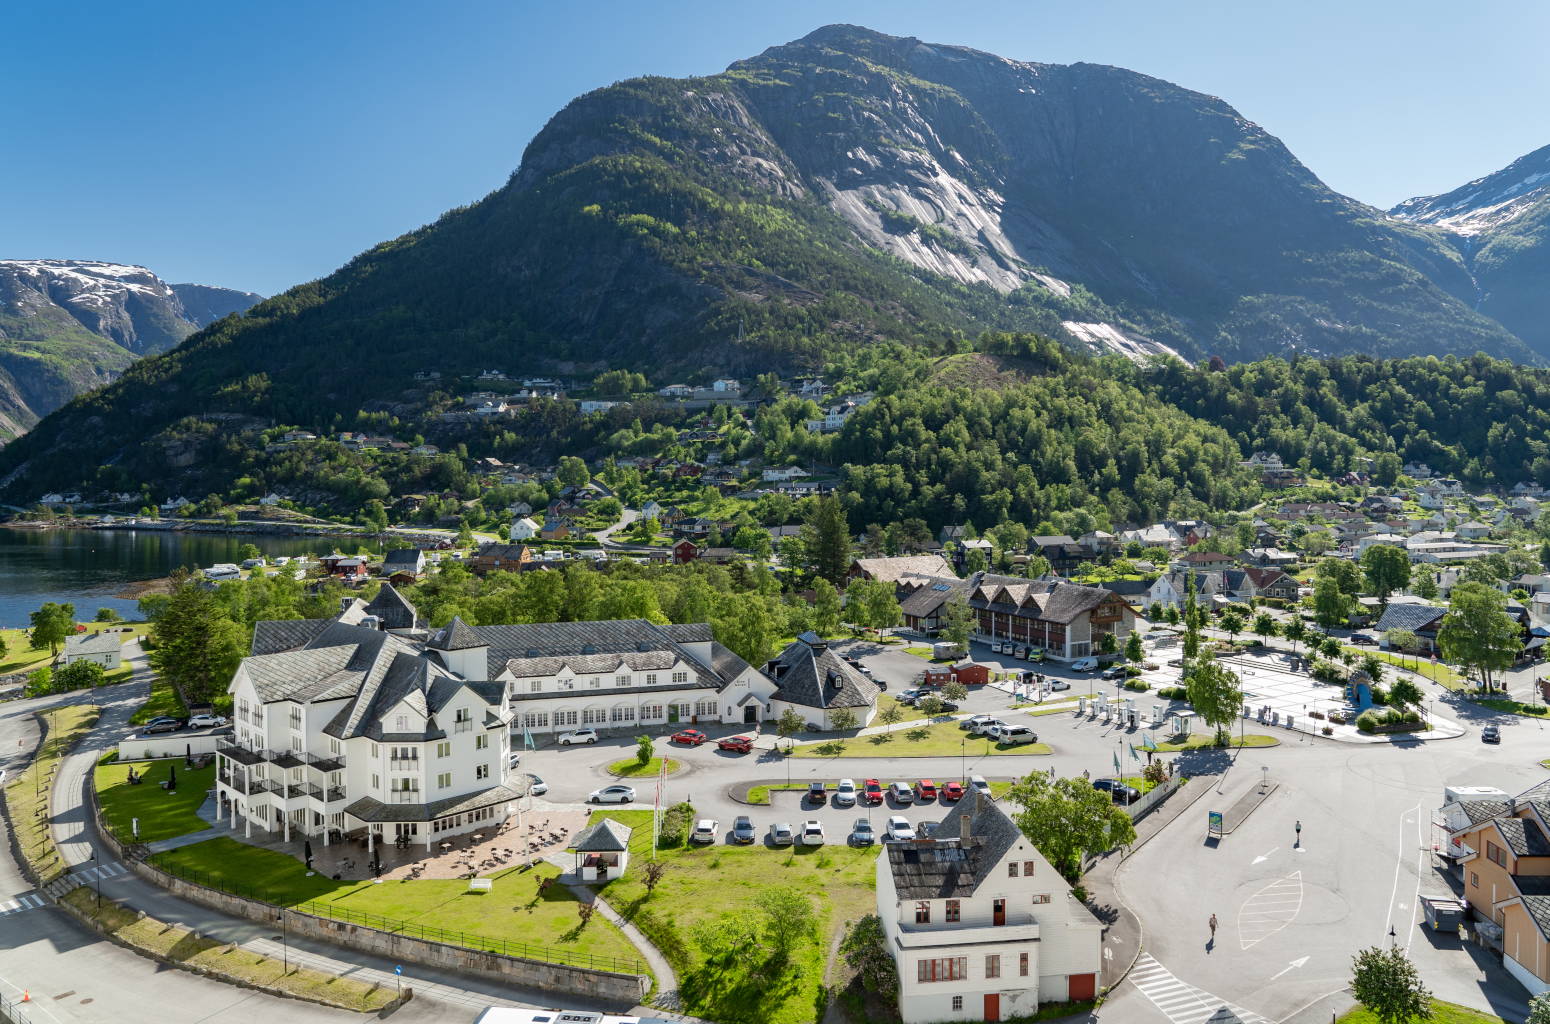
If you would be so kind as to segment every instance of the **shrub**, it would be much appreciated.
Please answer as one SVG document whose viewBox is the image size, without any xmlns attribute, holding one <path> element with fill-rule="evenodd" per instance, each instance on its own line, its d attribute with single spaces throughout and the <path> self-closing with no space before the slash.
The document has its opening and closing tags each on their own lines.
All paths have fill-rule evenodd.
<svg viewBox="0 0 1550 1024">
<path fill-rule="evenodd" d="M 1403 713 L 1403 719 L 1406 723 L 1413 724 L 1419 724 L 1423 718 L 1417 710 L 1409 710 Z"/>
<path fill-rule="evenodd" d="M 1372 733 L 1380 723 L 1379 717 L 1377 713 L 1371 710 L 1368 710 L 1361 713 L 1356 720 L 1356 725 L 1359 730 L 1366 733 Z"/>
<path fill-rule="evenodd" d="M 1142 670 L 1139 666 L 1131 665 L 1126 668 L 1126 674 L 1130 677 L 1136 677 L 1142 674 Z"/>
<path fill-rule="evenodd" d="M 1123 684 L 1125 689 L 1137 692 L 1146 692 L 1149 688 L 1150 684 L 1143 680 L 1139 679 L 1130 679 Z"/>
<path fill-rule="evenodd" d="M 1308 717 L 1319 720 L 1323 720 L 1325 717 L 1324 713 L 1316 709 L 1308 712 Z"/>
<path fill-rule="evenodd" d="M 658 848 L 670 848 L 684 845 L 687 840 L 694 814 L 694 806 L 686 801 L 670 806 L 663 815 L 661 829 L 658 835 Z"/>
<path fill-rule="evenodd" d="M 1182 686 L 1177 686 L 1173 687 L 1160 687 L 1157 692 L 1160 698 L 1172 700 L 1187 700 L 1187 689 Z"/>
<path fill-rule="evenodd" d="M 1329 725 L 1326 725 L 1322 727 L 1321 731 L 1323 735 L 1328 736 L 1332 735 L 1333 731 L 1333 727 Z"/>
</svg>

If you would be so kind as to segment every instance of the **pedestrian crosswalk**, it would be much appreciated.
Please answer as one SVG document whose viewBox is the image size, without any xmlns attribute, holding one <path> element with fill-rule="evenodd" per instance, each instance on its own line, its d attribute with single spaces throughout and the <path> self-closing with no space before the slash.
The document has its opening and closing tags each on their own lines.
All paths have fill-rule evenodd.
<svg viewBox="0 0 1550 1024">
<path fill-rule="evenodd" d="M 1228 1021 L 1236 1019 L 1244 1024 L 1269 1024 L 1266 1018 L 1231 1005 L 1222 1000 L 1179 980 L 1149 954 L 1142 953 L 1129 975 L 1129 980 L 1174 1024 L 1204 1024 L 1208 1021 Z M 1225 1009 L 1232 1015 L 1219 1013 Z"/>
<path fill-rule="evenodd" d="M 38 893 L 27 893 L 14 898 L 0 899 L 0 917 L 33 909 L 43 906 L 46 900 Z"/>
<path fill-rule="evenodd" d="M 124 865 L 118 862 L 106 862 L 93 867 L 88 867 L 72 872 L 72 876 L 88 882 L 103 880 L 125 874 L 128 870 Z"/>
</svg>

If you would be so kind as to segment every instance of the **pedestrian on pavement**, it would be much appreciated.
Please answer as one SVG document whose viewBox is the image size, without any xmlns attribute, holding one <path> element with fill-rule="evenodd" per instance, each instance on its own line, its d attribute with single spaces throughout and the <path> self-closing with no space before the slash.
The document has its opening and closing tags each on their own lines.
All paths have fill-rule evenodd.
<svg viewBox="0 0 1550 1024">
<path fill-rule="evenodd" d="M 1216 916 L 1213 912 L 1208 921 L 1211 936 L 1213 944 L 1218 924 L 1218 921 Z"/>
<path fill-rule="evenodd" d="M 1300 836 L 1302 829 L 1300 819 L 1295 822 L 1296 841 L 1295 841 L 1294 845 L 1300 847 Z"/>
</svg>

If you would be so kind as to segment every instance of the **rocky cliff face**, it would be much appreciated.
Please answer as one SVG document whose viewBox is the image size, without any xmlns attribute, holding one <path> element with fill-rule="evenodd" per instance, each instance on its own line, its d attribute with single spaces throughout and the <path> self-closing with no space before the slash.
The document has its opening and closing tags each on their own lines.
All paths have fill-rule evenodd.
<svg viewBox="0 0 1550 1024">
<path fill-rule="evenodd" d="M 216 287 L 169 285 L 145 268 L 92 261 L 64 260 L 0 260 L 0 440 L 17 435 L 77 393 L 112 382 L 136 357 L 167 350 L 219 316 L 251 306 L 260 297 Z M 194 308 L 183 301 L 186 293 Z"/>
<path fill-rule="evenodd" d="M 1466 184 L 1444 195 L 1412 198 L 1389 211 L 1398 220 L 1430 226 L 1447 232 L 1461 255 L 1475 286 L 1474 307 L 1511 329 L 1543 357 L 1550 357 L 1550 264 L 1550 146 L 1524 156 L 1501 170 Z"/>
</svg>

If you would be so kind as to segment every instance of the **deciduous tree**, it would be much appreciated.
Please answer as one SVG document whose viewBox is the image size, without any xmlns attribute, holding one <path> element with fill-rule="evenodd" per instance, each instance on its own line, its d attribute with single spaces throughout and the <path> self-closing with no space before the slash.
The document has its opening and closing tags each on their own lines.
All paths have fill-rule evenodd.
<svg viewBox="0 0 1550 1024">
<path fill-rule="evenodd" d="M 1378 544 L 1370 547 L 1362 554 L 1362 566 L 1368 588 L 1381 602 L 1386 603 L 1390 594 L 1404 590 L 1410 581 L 1411 565 L 1408 552 L 1394 545 Z"/>
<path fill-rule="evenodd" d="M 46 602 L 30 615 L 31 634 L 30 643 L 33 649 L 49 648 L 51 653 L 57 655 L 59 647 L 75 629 L 73 604 L 65 603 Z"/>
<path fill-rule="evenodd" d="M 1511 667 L 1521 645 L 1520 625 L 1505 612 L 1505 596 L 1493 588 L 1482 583 L 1461 583 L 1452 588 L 1450 606 L 1438 630 L 1438 644 L 1445 658 L 1479 674 L 1482 686 L 1489 690 L 1492 686 L 1494 673 Z"/>
<path fill-rule="evenodd" d="M 1080 876 L 1083 855 L 1101 853 L 1135 840 L 1135 829 L 1128 814 L 1114 804 L 1107 793 L 1094 789 L 1085 779 L 1065 777 L 1053 780 L 1043 770 L 1036 770 L 1014 784 L 1008 794 L 1009 801 L 1020 808 L 1013 817 L 1020 830 L 1068 881 L 1074 883 Z"/>
<path fill-rule="evenodd" d="M 1243 694 L 1238 676 L 1215 660 L 1208 652 L 1190 667 L 1185 678 L 1185 685 L 1189 701 L 1200 718 L 1215 729 L 1216 739 L 1219 744 L 1226 743 L 1228 736 L 1226 728 L 1240 713 L 1243 702 Z"/>
<path fill-rule="evenodd" d="M 1408 1024 L 1412 1021 L 1432 1019 L 1431 994 L 1423 984 L 1418 971 L 1405 954 L 1395 946 L 1384 948 L 1375 946 L 1359 951 L 1352 960 L 1353 978 L 1351 988 L 1354 995 L 1382 1024 Z"/>
</svg>

